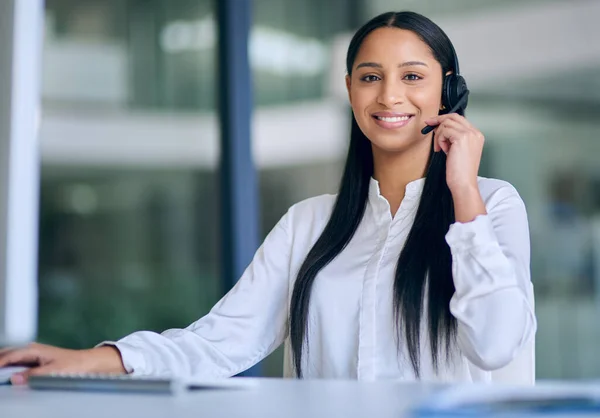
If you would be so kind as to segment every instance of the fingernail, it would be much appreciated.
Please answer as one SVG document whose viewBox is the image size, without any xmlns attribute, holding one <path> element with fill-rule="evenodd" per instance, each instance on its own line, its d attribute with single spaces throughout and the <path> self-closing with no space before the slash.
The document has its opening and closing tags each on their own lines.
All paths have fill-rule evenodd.
<svg viewBox="0 0 600 418">
<path fill-rule="evenodd" d="M 16 374 L 11 377 L 11 383 L 14 385 L 23 385 L 27 382 L 26 381 L 25 377 L 21 374 Z"/>
</svg>

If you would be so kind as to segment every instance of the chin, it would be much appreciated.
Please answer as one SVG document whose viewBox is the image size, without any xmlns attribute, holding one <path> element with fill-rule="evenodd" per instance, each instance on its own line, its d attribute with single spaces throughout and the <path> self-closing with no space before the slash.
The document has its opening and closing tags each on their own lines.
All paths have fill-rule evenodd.
<svg viewBox="0 0 600 418">
<path fill-rule="evenodd" d="M 392 135 L 389 134 L 385 135 L 377 135 L 367 136 L 374 147 L 379 149 L 384 152 L 397 153 L 405 151 L 423 142 L 421 138 L 415 140 L 415 136 L 409 136 L 405 134 L 401 135 L 397 134 Z"/>
</svg>

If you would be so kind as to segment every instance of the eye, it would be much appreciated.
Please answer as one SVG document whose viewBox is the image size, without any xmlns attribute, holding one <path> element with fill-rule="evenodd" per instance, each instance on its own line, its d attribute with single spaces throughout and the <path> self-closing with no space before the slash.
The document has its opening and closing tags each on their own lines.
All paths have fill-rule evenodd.
<svg viewBox="0 0 600 418">
<path fill-rule="evenodd" d="M 378 76 L 374 75 L 366 75 L 361 78 L 361 81 L 368 82 L 368 83 L 373 82 L 380 80 L 380 79 Z"/>
<path fill-rule="evenodd" d="M 409 81 L 417 81 L 423 79 L 419 75 L 412 73 L 405 75 L 404 79 L 408 80 Z"/>
</svg>

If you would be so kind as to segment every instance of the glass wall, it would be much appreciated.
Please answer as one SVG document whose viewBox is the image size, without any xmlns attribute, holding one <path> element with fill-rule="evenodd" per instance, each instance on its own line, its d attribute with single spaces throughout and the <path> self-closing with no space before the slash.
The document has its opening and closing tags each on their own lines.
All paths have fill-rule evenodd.
<svg viewBox="0 0 600 418">
<path fill-rule="evenodd" d="M 116 339 L 138 329 L 160 330 L 184 326 L 207 312 L 223 293 L 219 276 L 219 218 L 216 168 L 218 141 L 215 113 L 215 33 L 213 1 L 50 0 L 46 1 L 46 29 L 43 72 L 42 168 L 40 240 L 40 341 L 73 348 L 90 347 L 103 340 Z M 196 50 L 197 30 L 212 41 Z M 184 22 L 196 24 L 191 31 Z"/>
</svg>

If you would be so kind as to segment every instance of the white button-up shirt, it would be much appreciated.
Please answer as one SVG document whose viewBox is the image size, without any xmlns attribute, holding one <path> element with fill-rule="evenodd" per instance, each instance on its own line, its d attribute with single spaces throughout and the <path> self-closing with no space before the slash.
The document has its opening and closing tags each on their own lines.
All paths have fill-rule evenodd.
<svg viewBox="0 0 600 418">
<path fill-rule="evenodd" d="M 448 363 L 442 354 L 438 371 L 434 371 L 424 319 L 421 335 L 420 379 L 432 381 L 507 381 L 515 383 L 532 383 L 534 379 L 534 357 L 533 342 L 536 329 L 529 264 L 530 256 L 529 232 L 525 207 L 515 188 L 503 181 L 479 177 L 478 183 L 488 214 L 478 216 L 473 222 L 452 224 L 446 236 L 452 255 L 452 271 L 456 291 L 450 302 L 450 309 L 458 324 L 457 344 Z M 301 202 L 291 207 L 269 234 L 238 282 L 214 307 L 208 314 L 184 329 L 171 329 L 160 334 L 144 331 L 134 333 L 115 343 L 129 372 L 158 375 L 170 374 L 214 378 L 233 376 L 252 366 L 285 342 L 285 376 L 293 376 L 287 325 L 290 300 L 298 270 L 327 223 L 335 201 L 335 195 L 322 195 Z M 397 342 L 392 302 L 395 266 L 414 220 L 424 182 L 422 178 L 408 184 L 403 201 L 393 218 L 387 200 L 380 194 L 378 182 L 372 178 L 364 217 L 349 245 L 328 265 L 320 271 L 313 286 L 309 308 L 308 355 L 303 356 L 302 370 L 305 378 L 391 379 L 415 380 L 404 341 Z"/>
</svg>

